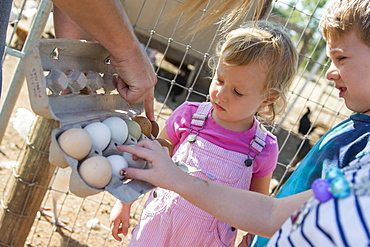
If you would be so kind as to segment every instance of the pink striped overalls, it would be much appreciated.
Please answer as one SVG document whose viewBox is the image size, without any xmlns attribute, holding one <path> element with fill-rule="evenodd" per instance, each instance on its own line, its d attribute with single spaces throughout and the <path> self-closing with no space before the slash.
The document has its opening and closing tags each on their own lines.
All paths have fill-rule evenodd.
<svg viewBox="0 0 370 247">
<path fill-rule="evenodd" d="M 150 197 L 146 203 L 140 222 L 133 231 L 133 235 L 129 246 L 152 247 L 202 247 L 234 246 L 237 232 L 235 228 L 219 220 L 191 204 L 174 192 L 156 187 L 151 193 Z M 225 149 L 215 145 L 197 135 L 201 130 L 211 108 L 211 104 L 200 104 L 192 120 L 192 132 L 189 136 L 189 141 L 184 141 L 179 148 L 173 157 L 174 162 L 182 162 L 186 164 L 190 173 L 194 176 L 207 180 L 226 185 L 242 189 L 249 190 L 252 174 L 252 166 L 246 167 L 245 162 L 249 157 L 247 155 Z M 261 152 L 264 147 L 252 144 L 251 147 L 256 147 Z M 263 132 L 261 138 L 266 138 Z M 195 141 L 191 143 L 193 137 Z"/>
</svg>

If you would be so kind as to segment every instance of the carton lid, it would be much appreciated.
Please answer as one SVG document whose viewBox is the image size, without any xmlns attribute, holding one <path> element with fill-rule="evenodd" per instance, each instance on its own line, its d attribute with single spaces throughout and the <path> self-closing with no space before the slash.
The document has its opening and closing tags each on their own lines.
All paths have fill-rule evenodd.
<svg viewBox="0 0 370 247">
<path fill-rule="evenodd" d="M 122 112 L 131 116 L 140 114 L 143 111 L 142 104 L 130 105 L 115 91 L 114 79 L 117 75 L 114 69 L 109 62 L 109 54 L 107 50 L 97 42 L 93 42 L 68 39 L 42 39 L 35 42 L 33 48 L 25 57 L 25 64 L 24 69 L 27 80 L 28 87 L 32 109 L 35 113 L 44 117 L 59 120 L 62 125 L 83 121 L 106 115 L 108 111 L 115 112 Z M 89 92 L 89 94 L 80 94 L 81 89 Z M 70 90 L 68 94 L 64 94 L 66 90 Z"/>
</svg>

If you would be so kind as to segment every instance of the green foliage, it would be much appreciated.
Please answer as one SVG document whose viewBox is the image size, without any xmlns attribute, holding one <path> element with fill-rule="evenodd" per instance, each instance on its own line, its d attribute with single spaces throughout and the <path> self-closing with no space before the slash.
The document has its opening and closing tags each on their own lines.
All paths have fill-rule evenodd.
<svg viewBox="0 0 370 247">
<path fill-rule="evenodd" d="M 275 19 L 274 16 L 285 23 L 290 32 L 291 36 L 296 44 L 298 49 L 301 54 L 300 59 L 300 68 L 304 68 L 309 71 L 314 63 L 312 60 L 316 60 L 325 49 L 325 43 L 322 39 L 322 37 L 318 27 L 320 19 L 325 7 L 327 0 L 279 0 L 274 3 L 272 11 L 272 19 Z"/>
</svg>

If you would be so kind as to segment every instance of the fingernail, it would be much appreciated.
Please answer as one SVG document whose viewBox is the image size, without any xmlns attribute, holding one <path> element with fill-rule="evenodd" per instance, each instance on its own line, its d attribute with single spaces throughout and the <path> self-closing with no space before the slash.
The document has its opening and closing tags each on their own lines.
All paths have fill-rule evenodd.
<svg viewBox="0 0 370 247">
<path fill-rule="evenodd" d="M 119 173 L 120 175 L 121 176 L 125 176 L 127 174 L 126 170 L 122 169 L 122 171 L 121 169 Z"/>
</svg>

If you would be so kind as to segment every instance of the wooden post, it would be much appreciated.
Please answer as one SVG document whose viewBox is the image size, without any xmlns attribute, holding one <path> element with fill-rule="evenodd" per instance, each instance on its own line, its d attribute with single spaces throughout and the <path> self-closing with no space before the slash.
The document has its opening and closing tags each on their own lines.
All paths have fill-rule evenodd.
<svg viewBox="0 0 370 247">
<path fill-rule="evenodd" d="M 1 202 L 0 213 L 0 247 L 3 244 L 8 246 L 23 247 L 32 226 L 38 210 L 42 202 L 55 170 L 55 166 L 51 165 L 48 160 L 48 154 L 51 141 L 51 134 L 52 130 L 59 127 L 59 121 L 48 119 L 41 117 L 37 117 L 30 134 L 28 142 L 20 160 L 18 167 L 14 169 L 14 175 L 12 177 L 4 197 Z"/>
</svg>

